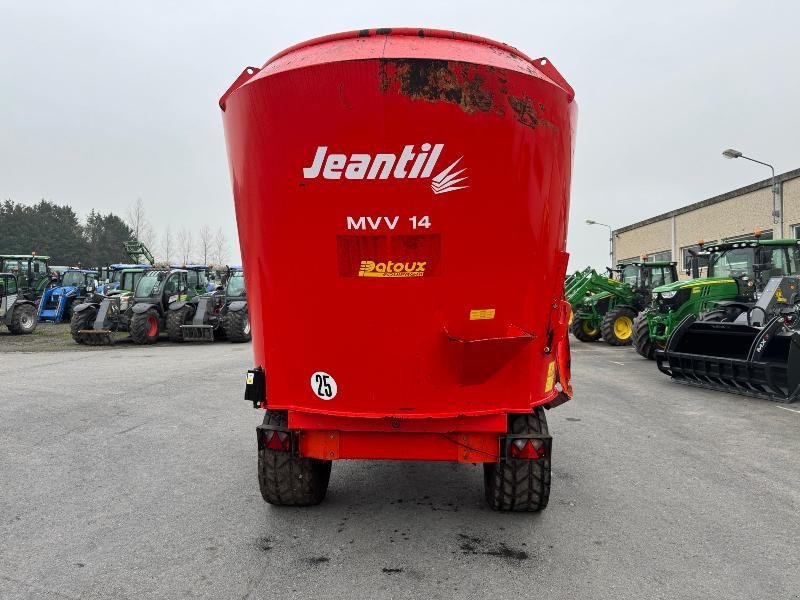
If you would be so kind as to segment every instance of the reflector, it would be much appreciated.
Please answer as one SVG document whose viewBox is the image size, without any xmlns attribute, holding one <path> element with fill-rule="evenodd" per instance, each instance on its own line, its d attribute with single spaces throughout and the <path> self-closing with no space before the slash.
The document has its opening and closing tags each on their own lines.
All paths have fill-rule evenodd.
<svg viewBox="0 0 800 600">
<path fill-rule="evenodd" d="M 543 440 L 539 439 L 524 439 L 520 438 L 513 441 L 510 447 L 512 458 L 529 459 L 537 459 L 546 457 L 546 446 Z"/>
</svg>

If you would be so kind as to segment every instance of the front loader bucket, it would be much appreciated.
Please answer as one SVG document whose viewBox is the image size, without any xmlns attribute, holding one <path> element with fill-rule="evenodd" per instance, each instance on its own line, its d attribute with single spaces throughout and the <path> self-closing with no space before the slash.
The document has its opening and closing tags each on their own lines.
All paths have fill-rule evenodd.
<svg viewBox="0 0 800 600">
<path fill-rule="evenodd" d="M 658 368 L 678 382 L 695 386 L 781 402 L 795 402 L 800 396 L 800 332 L 783 329 L 783 317 L 775 317 L 763 327 L 734 323 L 695 322 L 696 316 L 692 315 L 685 318 L 671 336 L 665 349 L 655 352 Z"/>
</svg>

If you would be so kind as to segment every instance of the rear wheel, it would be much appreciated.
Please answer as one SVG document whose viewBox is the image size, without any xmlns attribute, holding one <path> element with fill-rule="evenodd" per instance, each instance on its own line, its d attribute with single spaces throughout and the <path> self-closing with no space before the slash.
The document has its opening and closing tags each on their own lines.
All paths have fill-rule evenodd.
<svg viewBox="0 0 800 600">
<path fill-rule="evenodd" d="M 606 314 L 603 320 L 601 328 L 603 339 L 608 343 L 614 346 L 624 346 L 632 344 L 633 324 L 637 314 L 632 308 L 625 306 L 621 306 L 612 309 Z"/>
<path fill-rule="evenodd" d="M 159 315 L 155 308 L 151 308 L 144 313 L 136 313 L 132 316 L 130 324 L 130 335 L 134 343 L 139 344 L 153 344 L 157 342 L 160 331 Z"/>
<path fill-rule="evenodd" d="M 184 306 L 176 310 L 168 310 L 166 320 L 166 327 L 169 340 L 173 342 L 184 342 L 181 326 L 188 323 L 192 317 L 192 312 L 190 306 Z"/>
<path fill-rule="evenodd" d="M 229 311 L 225 317 L 224 324 L 225 335 L 230 341 L 236 343 L 247 342 L 251 340 L 251 326 L 249 318 L 249 313 L 247 309 L 235 311 Z"/>
<path fill-rule="evenodd" d="M 650 335 L 648 322 L 645 313 L 641 313 L 634 321 L 633 332 L 633 344 L 638 354 L 650 360 L 653 360 L 655 351 L 659 346 L 652 341 Z"/>
<path fill-rule="evenodd" d="M 487 502 L 493 510 L 504 511 L 526 512 L 542 510 L 548 505 L 551 476 L 551 462 L 549 457 L 537 460 L 525 460 L 506 458 L 494 463 L 484 463 L 484 489 Z M 532 413 L 509 416 L 509 432 L 521 434 L 548 434 L 546 418 L 543 407 L 536 407 Z"/>
<path fill-rule="evenodd" d="M 35 330 L 37 323 L 37 315 L 35 307 L 30 304 L 22 304 L 14 307 L 12 316 L 8 326 L 9 331 L 13 334 L 30 334 Z"/>
<path fill-rule="evenodd" d="M 307 506 L 319 504 L 326 496 L 331 470 L 332 462 L 316 459 L 293 456 L 290 452 L 268 449 L 259 444 L 258 457 L 258 477 L 260 490 L 264 500 L 272 505 L 291 506 Z M 285 428 L 288 424 L 287 412 L 282 411 L 267 411 L 264 417 L 264 424 Z"/>
<path fill-rule="evenodd" d="M 601 338 L 601 330 L 590 322 L 589 320 L 574 319 L 570 329 L 572 333 L 579 341 L 586 342 L 594 342 Z"/>
<path fill-rule="evenodd" d="M 90 336 L 80 333 L 82 330 L 93 329 L 93 324 L 96 318 L 97 311 L 94 307 L 90 307 L 77 312 L 73 312 L 70 322 L 70 332 L 74 341 L 80 344 L 90 344 Z"/>
</svg>

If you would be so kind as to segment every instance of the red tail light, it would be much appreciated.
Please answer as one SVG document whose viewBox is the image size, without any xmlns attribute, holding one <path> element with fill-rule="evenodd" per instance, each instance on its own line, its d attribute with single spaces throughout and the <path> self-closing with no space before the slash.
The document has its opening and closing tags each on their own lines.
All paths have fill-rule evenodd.
<svg viewBox="0 0 800 600">
<path fill-rule="evenodd" d="M 510 445 L 511 458 L 528 459 L 537 459 L 544 458 L 547 453 L 547 448 L 543 439 L 515 439 Z"/>
<path fill-rule="evenodd" d="M 263 435 L 263 439 L 264 447 L 271 450 L 285 452 L 289 452 L 291 449 L 291 439 L 289 433 L 271 430 L 266 430 Z"/>
</svg>

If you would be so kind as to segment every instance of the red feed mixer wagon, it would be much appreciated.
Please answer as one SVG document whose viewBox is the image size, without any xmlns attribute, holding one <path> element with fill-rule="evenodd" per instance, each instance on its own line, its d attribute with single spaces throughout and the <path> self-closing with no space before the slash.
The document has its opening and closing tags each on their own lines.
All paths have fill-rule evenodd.
<svg viewBox="0 0 800 600">
<path fill-rule="evenodd" d="M 248 67 L 220 98 L 251 314 L 255 368 L 247 373 L 246 399 L 268 412 L 257 431 L 259 482 L 264 500 L 277 505 L 312 505 L 325 498 L 333 459 L 442 460 L 484 464 L 486 500 L 497 510 L 539 510 L 547 505 L 550 483 L 551 441 L 544 412 L 571 397 L 567 326 L 569 307 L 564 299 L 565 249 L 576 110 L 573 90 L 547 59 L 531 59 L 509 46 L 471 35 L 427 29 L 378 29 L 339 34 L 309 41 L 283 51 L 260 68 Z"/>
</svg>

